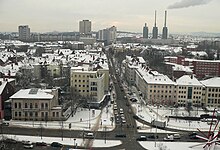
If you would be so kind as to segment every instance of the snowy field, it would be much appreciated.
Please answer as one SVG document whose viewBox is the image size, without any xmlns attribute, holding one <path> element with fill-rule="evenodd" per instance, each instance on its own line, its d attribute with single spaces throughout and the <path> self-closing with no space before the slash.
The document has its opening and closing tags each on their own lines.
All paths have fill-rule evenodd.
<svg viewBox="0 0 220 150">
<path fill-rule="evenodd" d="M 199 145 L 202 143 L 188 142 L 177 142 L 179 143 L 175 142 L 156 142 L 156 148 L 155 146 L 155 142 L 144 141 L 142 142 L 138 142 L 142 145 L 141 146 L 149 150 L 209 150 L 207 149 L 203 149 L 203 146 L 205 145 Z M 218 146 L 217 144 L 212 150 L 219 150 L 220 148 L 219 144 Z"/>
<path fill-rule="evenodd" d="M 84 146 L 85 142 L 86 144 L 87 139 L 83 140 L 84 139 L 75 138 L 63 138 L 63 141 L 61 137 L 60 138 L 52 137 L 41 137 L 43 138 L 36 136 L 30 136 L 12 135 L 8 135 L 4 134 L 4 136 L 10 138 L 10 139 L 14 139 L 18 141 L 30 141 L 34 143 L 37 142 L 44 142 L 48 144 L 51 144 L 53 142 L 58 142 L 64 145 L 80 146 Z M 105 140 L 98 140 L 94 139 L 93 142 L 92 147 L 111 147 L 116 146 L 121 144 L 121 141 L 119 140 L 106 140 L 106 143 Z M 75 139 L 75 141 L 73 140 Z"/>
</svg>

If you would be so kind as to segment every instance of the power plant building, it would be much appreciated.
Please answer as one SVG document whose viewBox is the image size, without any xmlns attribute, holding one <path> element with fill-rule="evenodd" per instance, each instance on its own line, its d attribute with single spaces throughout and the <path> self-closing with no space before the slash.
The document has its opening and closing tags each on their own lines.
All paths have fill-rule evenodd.
<svg viewBox="0 0 220 150">
<path fill-rule="evenodd" d="M 148 38 L 148 28 L 146 22 L 145 25 L 143 28 L 143 38 L 149 39 Z"/>
</svg>

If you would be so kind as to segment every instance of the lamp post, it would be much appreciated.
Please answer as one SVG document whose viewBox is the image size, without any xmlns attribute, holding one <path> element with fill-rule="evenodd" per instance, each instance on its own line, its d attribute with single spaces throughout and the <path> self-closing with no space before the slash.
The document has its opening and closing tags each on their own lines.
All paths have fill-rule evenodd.
<svg viewBox="0 0 220 150">
<path fill-rule="evenodd" d="M 156 148 L 156 143 L 157 131 L 157 124 L 156 122 L 156 126 L 155 137 L 155 146 Z M 158 110 L 159 104 L 157 102 L 157 108 L 156 121 L 158 121 Z"/>
</svg>

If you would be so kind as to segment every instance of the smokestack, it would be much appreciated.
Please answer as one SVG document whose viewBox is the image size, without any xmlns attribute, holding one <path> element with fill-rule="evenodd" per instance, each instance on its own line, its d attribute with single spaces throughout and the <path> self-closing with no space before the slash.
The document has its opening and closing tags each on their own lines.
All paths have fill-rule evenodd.
<svg viewBox="0 0 220 150">
<path fill-rule="evenodd" d="M 165 18 L 164 27 L 166 27 L 167 14 L 167 11 L 165 11 Z"/>
<path fill-rule="evenodd" d="M 154 25 L 156 28 L 156 9 L 155 12 L 155 25 Z"/>
</svg>

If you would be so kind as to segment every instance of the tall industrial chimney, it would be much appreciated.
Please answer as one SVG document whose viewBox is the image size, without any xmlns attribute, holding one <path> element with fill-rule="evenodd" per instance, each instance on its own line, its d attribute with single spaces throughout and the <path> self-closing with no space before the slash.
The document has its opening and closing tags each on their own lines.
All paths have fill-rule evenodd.
<svg viewBox="0 0 220 150">
<path fill-rule="evenodd" d="M 155 11 L 155 22 L 152 33 L 153 35 L 154 36 L 151 38 L 156 39 L 158 38 L 158 27 L 156 25 L 156 9 Z"/>
<path fill-rule="evenodd" d="M 145 26 L 143 28 L 143 38 L 148 39 L 148 30 L 147 23 L 145 23 Z"/>
<path fill-rule="evenodd" d="M 167 39 L 168 37 L 168 29 L 166 25 L 167 17 L 167 11 L 165 11 L 165 19 L 164 26 L 162 32 L 162 39 Z"/>
</svg>

